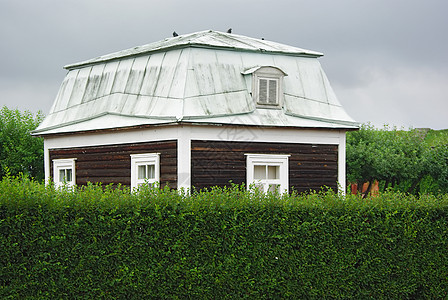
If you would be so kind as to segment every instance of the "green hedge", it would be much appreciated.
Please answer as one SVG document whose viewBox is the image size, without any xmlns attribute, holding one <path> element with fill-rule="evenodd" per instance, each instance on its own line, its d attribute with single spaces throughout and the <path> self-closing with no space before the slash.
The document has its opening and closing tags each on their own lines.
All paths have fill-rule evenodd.
<svg viewBox="0 0 448 300">
<path fill-rule="evenodd" d="M 422 196 L 418 198 L 398 193 L 384 193 L 374 198 L 362 199 L 354 196 L 340 197 L 332 192 L 316 193 L 300 196 L 261 195 L 239 186 L 194 193 L 190 196 L 166 189 L 142 189 L 137 195 L 124 188 L 91 186 L 71 191 L 54 189 L 26 179 L 6 178 L 0 184 L 0 295 L 1 299 L 32 298 L 160 298 L 227 299 L 250 298 L 260 299 L 291 298 L 446 298 L 448 289 L 448 196 Z"/>
</svg>

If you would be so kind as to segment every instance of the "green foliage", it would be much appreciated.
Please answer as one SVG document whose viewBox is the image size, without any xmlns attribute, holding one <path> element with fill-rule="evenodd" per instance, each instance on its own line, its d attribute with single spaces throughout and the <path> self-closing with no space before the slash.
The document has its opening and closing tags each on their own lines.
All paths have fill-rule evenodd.
<svg viewBox="0 0 448 300">
<path fill-rule="evenodd" d="M 429 138 L 425 140 L 425 133 L 417 129 L 400 130 L 386 126 L 382 129 L 377 129 L 369 124 L 361 125 L 360 131 L 347 133 L 347 178 L 349 182 L 356 183 L 372 182 L 374 180 L 380 181 L 385 189 L 389 187 L 404 191 L 416 193 L 420 192 L 447 193 L 447 177 L 448 163 L 446 150 L 447 144 L 443 142 L 444 134 L 438 134 L 439 139 L 435 139 L 436 133 L 431 133 Z"/>
<path fill-rule="evenodd" d="M 406 298 L 446 298 L 448 289 L 448 195 L 416 197 L 397 192 L 382 193 L 376 197 L 363 199 L 355 196 L 340 197 L 331 191 L 304 195 L 261 194 L 236 185 L 226 188 L 213 188 L 190 195 L 171 190 L 146 187 L 135 193 L 126 188 L 95 185 L 71 189 L 56 189 L 25 178 L 6 177 L 0 183 L 0 298 L 83 298 L 218 299 L 253 298 L 257 299 L 288 298 L 294 299 L 323 298 L 387 299 Z"/>
<path fill-rule="evenodd" d="M 433 178 L 437 179 L 436 182 L 437 186 L 435 187 L 441 192 L 448 193 L 448 144 L 441 144 L 434 147 L 429 148 L 424 154 L 423 159 L 423 166 L 424 174 Z"/>
<path fill-rule="evenodd" d="M 425 143 L 430 146 L 447 145 L 448 143 L 448 129 L 444 129 L 446 130 L 429 130 L 426 135 L 425 138 Z"/>
<path fill-rule="evenodd" d="M 11 110 L 4 106 L 0 109 L 0 178 L 9 172 L 10 174 L 15 175 L 22 173 L 40 180 L 44 179 L 43 156 L 43 139 L 30 136 L 31 131 L 35 129 L 43 119 L 42 113 L 38 112 L 35 117 L 30 111 L 21 112 L 17 109 Z"/>
<path fill-rule="evenodd" d="M 365 124 L 360 127 L 359 131 L 347 133 L 346 149 L 347 171 L 347 178 L 348 182 L 355 183 L 357 182 L 362 183 L 369 181 L 377 176 L 377 171 L 375 167 L 376 159 L 375 153 L 378 153 L 375 132 L 374 128 L 368 124 Z"/>
</svg>

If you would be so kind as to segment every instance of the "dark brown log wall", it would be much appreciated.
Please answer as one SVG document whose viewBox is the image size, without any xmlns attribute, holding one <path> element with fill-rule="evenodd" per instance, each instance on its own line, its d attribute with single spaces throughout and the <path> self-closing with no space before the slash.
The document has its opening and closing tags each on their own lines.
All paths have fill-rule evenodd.
<svg viewBox="0 0 448 300">
<path fill-rule="evenodd" d="M 192 150 L 191 154 L 192 168 L 192 186 L 198 189 L 214 185 L 221 186 L 228 185 L 230 180 L 234 183 L 240 184 L 246 181 L 246 158 L 245 153 L 280 154 L 289 154 L 289 187 L 290 191 L 294 189 L 300 192 L 320 189 L 323 185 L 337 190 L 338 164 L 338 145 L 304 144 L 282 143 L 229 142 L 205 141 L 192 141 Z"/>
<path fill-rule="evenodd" d="M 76 183 L 79 185 L 84 185 L 88 182 L 100 182 L 104 184 L 117 184 L 119 183 L 130 186 L 131 182 L 131 154 L 150 153 L 160 153 L 160 181 L 162 185 L 168 183 L 170 187 L 177 188 L 177 141 L 164 141 L 162 142 L 138 143 L 102 146 L 84 147 L 57 149 L 50 149 L 50 160 L 51 164 L 50 171 L 51 176 L 53 176 L 53 159 L 70 158 L 76 158 Z"/>
</svg>

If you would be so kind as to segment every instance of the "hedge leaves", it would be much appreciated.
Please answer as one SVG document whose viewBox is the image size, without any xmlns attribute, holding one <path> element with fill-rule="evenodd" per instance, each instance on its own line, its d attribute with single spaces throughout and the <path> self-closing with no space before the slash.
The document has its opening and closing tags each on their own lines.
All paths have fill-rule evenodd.
<svg viewBox="0 0 448 300">
<path fill-rule="evenodd" d="M 0 298 L 105 298 L 109 299 L 150 298 L 178 299 L 183 298 L 215 299 L 253 298 L 257 299 L 292 298 L 446 298 L 448 289 L 448 196 L 423 196 L 417 197 L 396 193 L 384 193 L 374 198 L 361 199 L 354 196 L 341 197 L 331 192 L 302 195 L 262 195 L 239 186 L 185 194 L 167 189 L 144 188 L 137 194 L 125 189 L 93 185 L 73 190 L 56 189 L 22 178 L 5 178 L 0 184 Z"/>
</svg>

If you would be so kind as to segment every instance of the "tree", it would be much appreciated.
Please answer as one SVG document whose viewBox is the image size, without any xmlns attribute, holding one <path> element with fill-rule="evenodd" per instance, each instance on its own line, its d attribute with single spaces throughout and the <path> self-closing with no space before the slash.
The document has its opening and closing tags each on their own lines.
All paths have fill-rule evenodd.
<svg viewBox="0 0 448 300">
<path fill-rule="evenodd" d="M 380 138 L 378 141 L 380 150 L 377 160 L 377 171 L 378 175 L 377 180 L 384 180 L 384 188 L 391 186 L 400 188 L 401 190 L 408 191 L 420 180 L 420 174 L 422 171 L 422 156 L 425 150 L 424 135 L 419 131 L 415 129 L 403 130 L 398 130 L 395 127 L 391 129 L 386 126 L 383 130 L 379 130 L 378 134 Z"/>
<path fill-rule="evenodd" d="M 374 180 L 380 181 L 384 189 L 388 187 L 395 187 L 408 190 L 415 188 L 416 184 L 421 178 L 421 173 L 423 169 L 422 157 L 425 150 L 425 146 L 423 142 L 424 136 L 420 131 L 414 129 L 406 130 L 399 130 L 396 128 L 390 128 L 386 126 L 382 129 L 375 129 L 371 124 L 365 124 L 361 126 L 359 131 L 347 133 L 347 176 L 348 182 L 357 183 L 359 187 L 365 182 L 369 182 L 370 184 L 367 190 L 369 193 L 371 185 Z"/>
<path fill-rule="evenodd" d="M 448 144 L 439 144 L 439 145 L 428 147 L 423 156 L 423 166 L 422 171 L 420 175 L 421 179 L 428 179 L 425 181 L 427 184 L 425 187 L 420 181 L 420 190 L 426 192 L 437 192 L 448 193 Z M 430 181 L 431 185 L 428 185 L 428 181 Z"/>
<path fill-rule="evenodd" d="M 368 124 L 362 124 L 359 131 L 353 132 L 349 132 L 347 135 L 346 151 L 347 171 L 347 181 L 350 183 L 359 183 L 357 188 L 361 188 L 363 182 L 371 182 L 377 177 L 375 163 L 376 165 L 376 160 L 377 146 L 374 128 Z"/>
<path fill-rule="evenodd" d="M 40 111 L 35 115 L 28 111 L 22 112 L 17 109 L 11 110 L 4 106 L 0 109 L 0 176 L 2 177 L 8 173 L 12 175 L 17 175 L 20 173 L 33 177 L 37 180 L 42 180 L 44 177 L 43 156 L 44 158 L 43 139 L 31 136 L 31 131 L 37 128 L 37 127 L 43 119 L 43 115 Z"/>
</svg>

